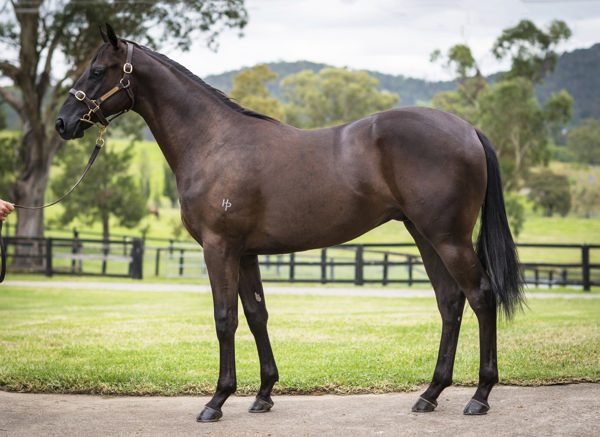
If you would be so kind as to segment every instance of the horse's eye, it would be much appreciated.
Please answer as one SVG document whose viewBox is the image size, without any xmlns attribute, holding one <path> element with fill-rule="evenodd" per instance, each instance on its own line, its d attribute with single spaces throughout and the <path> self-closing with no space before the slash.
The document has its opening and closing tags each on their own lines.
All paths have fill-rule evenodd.
<svg viewBox="0 0 600 437">
<path fill-rule="evenodd" d="M 91 78 L 95 79 L 99 79 L 103 75 L 104 71 L 104 69 L 100 68 L 95 68 L 91 70 L 90 74 Z"/>
</svg>

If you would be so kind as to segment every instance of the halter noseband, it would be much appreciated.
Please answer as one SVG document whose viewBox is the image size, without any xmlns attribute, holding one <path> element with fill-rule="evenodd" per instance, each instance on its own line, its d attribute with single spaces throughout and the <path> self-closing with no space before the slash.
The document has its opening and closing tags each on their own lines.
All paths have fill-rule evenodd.
<svg viewBox="0 0 600 437">
<path fill-rule="evenodd" d="M 115 118 L 133 108 L 135 100 L 132 90 L 130 88 L 130 76 L 133 71 L 132 60 L 133 48 L 133 44 L 126 42 L 127 48 L 127 55 L 125 64 L 123 66 L 123 76 L 116 86 L 100 97 L 94 100 L 89 98 L 84 91 L 72 89 L 68 90 L 76 99 L 86 104 L 89 110 L 80 120 L 91 124 L 96 125 L 91 119 L 92 114 L 95 114 L 101 124 L 105 127 Z M 107 119 L 100 108 L 100 104 L 121 90 L 125 90 L 131 100 L 131 106 Z"/>
</svg>

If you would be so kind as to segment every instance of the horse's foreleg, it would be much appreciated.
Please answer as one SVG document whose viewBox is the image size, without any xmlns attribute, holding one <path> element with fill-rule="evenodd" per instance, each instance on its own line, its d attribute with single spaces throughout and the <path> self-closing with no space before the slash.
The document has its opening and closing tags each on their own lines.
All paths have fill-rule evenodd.
<svg viewBox="0 0 600 437">
<path fill-rule="evenodd" d="M 197 421 L 204 422 L 210 422 L 218 420 L 222 417 L 221 407 L 230 395 L 234 393 L 236 389 L 235 349 L 235 334 L 238 324 L 238 303 L 239 257 L 228 253 L 226 249 L 205 247 L 204 252 L 212 290 L 216 331 L 219 343 L 220 357 L 220 371 L 216 391 L 213 397 L 197 417 Z"/>
<path fill-rule="evenodd" d="M 411 223 L 407 221 L 406 227 L 414 238 L 422 257 L 425 268 L 435 291 L 438 306 L 443 322 L 442 331 L 437 362 L 431 383 L 427 389 L 413 406 L 412 411 L 417 412 L 432 412 L 437 405 L 437 399 L 443 390 L 452 384 L 453 369 L 465 300 L 465 296 L 460 289 L 429 242 L 421 235 Z"/>
<path fill-rule="evenodd" d="M 242 258 L 240 268 L 240 278 L 239 293 L 249 327 L 255 338 L 259 357 L 261 372 L 261 386 L 255 400 L 249 409 L 250 412 L 257 413 L 269 411 L 274 406 L 270 395 L 273 387 L 279 378 L 267 330 L 268 315 L 263 291 L 257 255 Z"/>
</svg>

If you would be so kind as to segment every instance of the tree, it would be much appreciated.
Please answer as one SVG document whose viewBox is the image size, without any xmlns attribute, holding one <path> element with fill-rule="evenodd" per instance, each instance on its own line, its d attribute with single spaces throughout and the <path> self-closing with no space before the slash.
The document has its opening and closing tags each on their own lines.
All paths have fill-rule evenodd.
<svg viewBox="0 0 600 437">
<path fill-rule="evenodd" d="M 488 135 L 500 158 L 507 210 L 513 231 L 517 234 L 524 220 L 524 208 L 517 194 L 531 166 L 548 163 L 550 155 L 548 134 L 570 121 L 573 99 L 566 91 L 551 96 L 542 107 L 535 96 L 533 84 L 541 82 L 544 76 L 555 68 L 557 56 L 553 49 L 561 41 L 570 37 L 570 30 L 563 21 L 553 21 L 547 33 L 539 29 L 531 21 L 523 20 L 516 27 L 504 30 L 493 46 L 492 53 L 500 59 L 510 56 L 512 61 L 511 71 L 499 76 L 495 85 L 489 85 L 481 75 L 469 48 L 461 44 L 452 47 L 444 57 L 439 50 L 432 54 L 432 62 L 442 60 L 448 68 L 452 68 L 456 73 L 457 91 L 439 93 L 431 100 L 434 107 L 454 113 L 478 127 Z"/>
<path fill-rule="evenodd" d="M 568 134 L 568 138 L 567 147 L 577 162 L 589 164 L 600 164 L 600 121 L 595 119 L 585 119 L 580 126 L 572 129 Z"/>
<path fill-rule="evenodd" d="M 479 76 L 464 79 L 464 82 L 459 84 L 456 91 L 447 91 L 436 94 L 432 99 L 431 103 L 434 108 L 455 114 L 472 124 L 476 124 L 480 110 L 480 95 L 489 88 L 489 85 L 483 77 Z"/>
<path fill-rule="evenodd" d="M 526 78 L 535 83 L 541 83 L 546 75 L 554 70 L 558 61 L 558 55 L 554 50 L 559 43 L 570 38 L 572 32 L 564 21 L 555 20 L 549 25 L 547 33 L 540 29 L 531 20 L 521 20 L 517 26 L 505 29 L 492 48 L 492 52 L 498 60 L 510 56 L 512 63 L 510 71 L 503 75 L 505 79 Z"/>
<path fill-rule="evenodd" d="M 346 69 L 325 68 L 318 73 L 308 70 L 287 77 L 282 80 L 281 85 L 284 90 L 284 98 L 287 102 L 286 107 L 287 121 L 294 126 L 302 128 L 317 128 L 336 125 L 355 120 L 370 114 L 391 108 L 400 102 L 399 95 L 384 91 L 378 91 L 378 80 L 372 77 L 366 71 L 350 71 Z"/>
<path fill-rule="evenodd" d="M 593 216 L 593 212 L 598 210 L 600 206 L 600 190 L 596 187 L 592 186 L 590 187 L 583 187 L 577 190 L 573 194 L 573 208 L 574 212 L 582 214 L 585 218 L 590 218 Z"/>
<path fill-rule="evenodd" d="M 120 225 L 130 228 L 135 227 L 146 214 L 146 199 L 135 177 L 129 173 L 133 154 L 133 142 L 122 153 L 105 146 L 77 190 L 73 191 L 62 203 L 64 210 L 60 220 L 62 224 L 68 224 L 78 217 L 88 225 L 98 221 L 102 222 L 104 240 L 108 242 L 110 233 L 109 220 L 112 215 Z M 69 190 L 74 180 L 78 178 L 87 159 L 89 152 L 80 140 L 67 143 L 60 154 L 62 173 L 61 177 L 52 179 L 50 185 L 56 196 Z"/>
<path fill-rule="evenodd" d="M 269 93 L 265 85 L 268 82 L 276 80 L 278 75 L 270 70 L 265 64 L 261 64 L 242 71 L 233 77 L 234 86 L 229 93 L 230 97 L 238 101 L 241 105 L 259 113 L 267 115 L 280 120 L 285 120 L 285 110 L 281 102 L 276 98 L 271 98 Z"/>
<path fill-rule="evenodd" d="M 432 62 L 444 58 L 447 67 L 456 70 L 458 91 L 437 94 L 432 100 L 433 107 L 455 113 L 483 130 L 490 137 L 502 164 L 504 188 L 508 190 L 518 190 L 528 169 L 534 165 L 547 162 L 549 158 L 548 135 L 550 131 L 555 131 L 571 119 L 573 99 L 565 90 L 553 95 L 541 107 L 534 93 L 534 84 L 540 82 L 546 74 L 554 69 L 558 58 L 553 49 L 557 44 L 571 35 L 571 31 L 563 21 L 553 21 L 546 32 L 536 27 L 531 21 L 523 20 L 517 26 L 505 30 L 493 45 L 492 52 L 499 60 L 510 55 L 512 62 L 511 71 L 501 75 L 497 83 L 491 86 L 482 78 L 469 48 L 462 44 L 454 45 L 443 58 L 439 50 L 432 55 Z"/>
<path fill-rule="evenodd" d="M 173 0 L 134 2 L 111 0 L 80 1 L 76 0 L 13 0 L 5 5 L 0 21 L 0 73 L 11 80 L 19 92 L 18 96 L 7 88 L 0 88 L 0 98 L 15 109 L 22 121 L 24 133 L 16 155 L 18 178 L 11 190 L 11 200 L 19 204 L 38 205 L 43 203 L 51 162 L 63 142 L 53 129 L 57 108 L 66 95 L 66 83 L 82 74 L 99 43 L 97 25 L 108 21 L 119 35 L 133 39 L 151 47 L 168 42 L 187 50 L 200 33 L 207 35 L 207 45 L 215 47 L 219 33 L 228 28 L 243 28 L 248 20 L 243 0 L 189 0 L 182 2 Z M 19 210 L 16 233 L 20 236 L 44 236 L 43 210 Z M 64 73 L 53 67 L 65 63 L 70 66 Z"/>
<path fill-rule="evenodd" d="M 556 213 L 565 216 L 571 210 L 571 196 L 569 180 L 567 175 L 557 174 L 549 170 L 543 170 L 538 173 L 531 174 L 528 184 L 530 191 L 528 197 L 535 205 L 543 210 L 546 216 L 551 217 Z"/>
<path fill-rule="evenodd" d="M 430 58 L 431 62 L 436 62 L 440 59 L 445 58 L 444 64 L 446 68 L 454 70 L 455 75 L 455 79 L 458 84 L 463 84 L 469 77 L 480 76 L 479 69 L 469 47 L 464 44 L 456 44 L 450 48 L 446 56 L 443 56 L 440 50 L 436 50 L 432 53 Z"/>
<path fill-rule="evenodd" d="M 518 190 L 527 171 L 531 167 L 538 164 L 547 164 L 550 158 L 549 139 L 549 131 L 554 126 L 566 123 L 570 119 L 572 100 L 566 91 L 558 95 L 553 95 L 542 108 L 535 96 L 532 82 L 525 78 L 502 81 L 485 91 L 480 96 L 477 124 L 491 139 L 498 154 L 501 163 L 503 174 L 503 182 L 505 190 Z"/>
</svg>

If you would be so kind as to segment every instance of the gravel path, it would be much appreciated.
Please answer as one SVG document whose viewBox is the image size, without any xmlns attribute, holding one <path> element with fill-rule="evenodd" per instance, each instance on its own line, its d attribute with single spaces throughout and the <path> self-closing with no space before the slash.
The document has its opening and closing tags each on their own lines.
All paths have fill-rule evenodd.
<svg viewBox="0 0 600 437">
<path fill-rule="evenodd" d="M 106 397 L 101 396 L 30 394 L 0 392 L 0 436 L 79 436 L 279 436 L 283 437 L 322 436 L 421 436 L 425 435 L 448 436 L 600 436 L 600 384 L 575 384 L 540 387 L 496 387 L 490 396 L 491 410 L 486 416 L 463 416 L 462 409 L 474 392 L 473 388 L 450 387 L 440 396 L 438 409 L 434 413 L 418 414 L 411 412 L 411 407 L 417 397 L 417 393 L 339 396 L 274 396 L 275 406 L 271 412 L 264 414 L 251 414 L 245 411 L 253 400 L 249 397 L 231 397 L 225 405 L 221 421 L 214 423 L 196 423 L 195 416 L 210 398 L 206 397 Z"/>
</svg>

